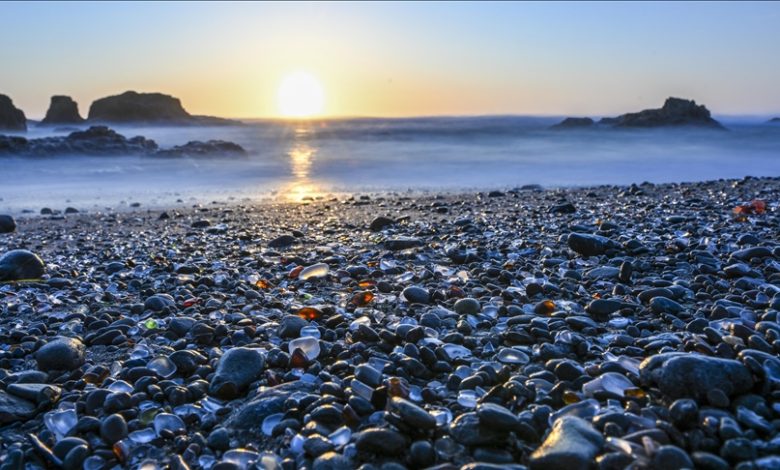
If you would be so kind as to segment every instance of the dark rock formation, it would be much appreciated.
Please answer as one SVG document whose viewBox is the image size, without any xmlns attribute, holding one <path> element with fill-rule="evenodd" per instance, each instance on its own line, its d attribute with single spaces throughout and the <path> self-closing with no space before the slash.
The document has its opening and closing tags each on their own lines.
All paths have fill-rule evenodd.
<svg viewBox="0 0 780 470">
<path fill-rule="evenodd" d="M 15 137 L 0 136 L 0 155 L 5 154 L 40 156 L 79 155 L 124 155 L 152 153 L 157 150 L 157 144 L 153 141 L 140 136 L 129 139 L 104 126 L 93 126 L 86 130 L 73 132 L 66 137 L 51 137 L 36 139 L 27 139 Z"/>
<path fill-rule="evenodd" d="M 553 129 L 563 129 L 582 128 L 586 128 L 593 127 L 595 123 L 593 119 L 586 117 L 579 118 L 573 117 L 568 117 L 559 123 L 551 127 Z"/>
<path fill-rule="evenodd" d="M 669 97 L 661 109 L 649 109 L 634 113 L 624 114 L 614 118 L 603 118 L 598 123 L 615 127 L 631 127 L 642 128 L 665 127 L 677 127 L 684 126 L 723 129 L 722 125 L 711 117 L 710 111 L 703 105 L 697 105 L 695 101 Z"/>
<path fill-rule="evenodd" d="M 132 91 L 128 91 L 119 95 L 111 96 L 99 99 L 93 102 L 90 108 L 88 117 L 90 121 L 121 122 L 156 122 L 160 121 L 169 122 L 187 121 L 191 116 L 183 108 L 179 99 L 159 93 L 139 93 Z"/>
<path fill-rule="evenodd" d="M 591 118 L 566 118 L 561 122 L 551 127 L 551 129 L 571 129 L 596 127 L 627 128 L 690 127 L 718 129 L 725 129 L 720 123 L 712 118 L 709 110 L 703 105 L 697 105 L 694 101 L 671 97 L 665 101 L 662 108 L 645 110 L 635 113 L 624 114 L 617 117 L 601 119 L 597 125 Z"/>
<path fill-rule="evenodd" d="M 50 105 L 45 117 L 40 124 L 45 125 L 72 124 L 80 124 L 85 120 L 80 116 L 77 103 L 68 96 L 56 95 L 51 97 Z"/>
<path fill-rule="evenodd" d="M 15 107 L 12 101 L 8 96 L 0 94 L 0 130 L 23 131 L 27 130 L 26 118 L 22 110 Z"/>
<path fill-rule="evenodd" d="M 772 124 L 780 123 L 780 117 L 776 117 L 769 120 L 768 123 L 774 123 Z"/>
<path fill-rule="evenodd" d="M 93 102 L 90 108 L 88 116 L 89 121 L 112 123 L 140 123 L 182 125 L 234 125 L 241 122 L 208 116 L 193 116 L 184 109 L 179 99 L 171 96 L 159 93 L 139 93 L 132 91 L 128 91 L 119 95 L 111 96 L 99 99 Z"/>
<path fill-rule="evenodd" d="M 247 152 L 239 145 L 231 142 L 220 140 L 210 140 L 205 142 L 197 141 L 191 141 L 184 145 L 174 147 L 170 149 L 161 150 L 157 152 L 158 156 L 174 157 L 189 156 L 204 156 L 217 154 L 234 155 L 243 155 Z"/>
<path fill-rule="evenodd" d="M 120 155 L 143 155 L 167 157 L 194 156 L 216 156 L 227 155 L 234 156 L 247 154 L 241 146 L 230 142 L 218 141 L 199 142 L 194 141 L 182 146 L 177 146 L 171 149 L 159 149 L 155 141 L 141 136 L 127 138 L 111 129 L 105 126 L 93 126 L 86 130 L 73 132 L 65 137 L 58 136 L 35 139 L 27 139 L 23 137 L 0 135 L 0 155 L 40 156 L 87 155 L 101 156 Z"/>
</svg>

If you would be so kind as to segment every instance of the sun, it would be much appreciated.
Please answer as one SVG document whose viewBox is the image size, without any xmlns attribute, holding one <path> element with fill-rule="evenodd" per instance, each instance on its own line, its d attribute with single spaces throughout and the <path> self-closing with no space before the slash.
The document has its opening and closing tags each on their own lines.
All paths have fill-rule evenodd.
<svg viewBox="0 0 780 470">
<path fill-rule="evenodd" d="M 288 75 L 282 80 L 277 93 L 277 103 L 280 114 L 286 117 L 299 118 L 305 118 L 314 116 L 322 113 L 324 106 L 325 98 L 323 89 L 319 81 L 312 75 L 306 72 L 300 71 Z"/>
</svg>

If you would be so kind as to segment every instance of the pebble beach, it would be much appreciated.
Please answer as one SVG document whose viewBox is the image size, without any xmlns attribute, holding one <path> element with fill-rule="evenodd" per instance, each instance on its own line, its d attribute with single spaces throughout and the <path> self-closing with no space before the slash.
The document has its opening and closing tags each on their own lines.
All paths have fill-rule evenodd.
<svg viewBox="0 0 780 470">
<path fill-rule="evenodd" d="M 313 198 L 302 203 L 217 201 L 163 210 L 63 211 L 0 220 L 0 302 L 0 469 L 63 468 L 93 470 L 114 468 L 235 470 L 260 469 L 586 469 L 780 469 L 780 177 L 556 189 L 532 185 L 509 190 L 446 194 L 403 195 L 395 193 Z"/>
</svg>

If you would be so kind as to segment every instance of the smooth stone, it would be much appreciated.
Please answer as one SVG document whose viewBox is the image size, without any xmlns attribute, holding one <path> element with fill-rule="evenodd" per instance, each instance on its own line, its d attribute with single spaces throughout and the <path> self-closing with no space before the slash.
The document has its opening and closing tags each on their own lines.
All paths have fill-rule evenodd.
<svg viewBox="0 0 780 470">
<path fill-rule="evenodd" d="M 156 294 L 147 298 L 144 303 L 144 309 L 156 312 L 160 312 L 168 307 L 175 308 L 175 301 L 171 295 L 167 294 Z"/>
<path fill-rule="evenodd" d="M 480 312 L 481 307 L 479 301 L 473 298 L 464 298 L 458 300 L 453 307 L 456 313 L 463 315 L 474 315 Z"/>
<path fill-rule="evenodd" d="M 509 409 L 494 403 L 485 402 L 478 405 L 476 411 L 478 417 L 481 425 L 495 428 L 502 431 L 512 431 L 516 429 L 519 424 L 519 420 L 516 415 L 512 413 Z"/>
<path fill-rule="evenodd" d="M 697 423 L 699 415 L 698 403 L 692 399 L 678 399 L 673 402 L 669 408 L 669 413 L 672 423 L 682 429 L 693 426 Z"/>
<path fill-rule="evenodd" d="M 71 371 L 83 365 L 85 361 L 85 347 L 83 343 L 77 339 L 71 338 L 60 337 L 42 346 L 35 354 L 35 357 L 38 365 L 38 369 L 43 371 L 64 370 Z"/>
<path fill-rule="evenodd" d="M 196 323 L 195 319 L 188 317 L 175 317 L 170 320 L 168 327 L 170 330 L 180 337 L 184 337 L 189 331 Z"/>
<path fill-rule="evenodd" d="M 658 447 L 655 452 L 652 459 L 652 463 L 654 468 L 673 470 L 692 469 L 694 466 L 692 461 L 686 452 L 678 447 L 671 445 L 666 445 Z"/>
<path fill-rule="evenodd" d="M 45 271 L 45 264 L 37 255 L 27 250 L 19 249 L 6 252 L 0 259 L 0 282 L 5 281 L 14 281 L 38 279 L 44 275 Z"/>
<path fill-rule="evenodd" d="M 58 401 L 62 393 L 62 389 L 56 386 L 43 383 L 14 383 L 8 385 L 6 391 L 21 398 L 41 405 L 51 405 Z"/>
<path fill-rule="evenodd" d="M 209 435 L 207 441 L 207 445 L 211 448 L 215 450 L 224 451 L 230 449 L 230 437 L 229 432 L 225 427 L 220 427 L 213 430 Z"/>
<path fill-rule="evenodd" d="M 272 414 L 285 412 L 284 403 L 292 394 L 297 392 L 310 393 L 315 393 L 316 389 L 315 385 L 311 383 L 302 381 L 293 381 L 265 389 L 240 406 L 236 411 L 225 423 L 226 427 L 233 429 L 251 430 L 258 433 L 261 432 L 261 424 L 266 417 Z"/>
<path fill-rule="evenodd" d="M 483 424 L 475 411 L 462 414 L 450 423 L 449 430 L 450 436 L 456 441 L 464 445 L 470 446 L 493 445 L 501 444 L 506 438 L 507 434 L 493 427 Z"/>
<path fill-rule="evenodd" d="M 298 337 L 302 328 L 308 325 L 307 321 L 297 315 L 286 315 L 281 320 L 277 329 L 277 334 L 281 337 L 286 339 Z"/>
<path fill-rule="evenodd" d="M 355 378 L 368 385 L 375 388 L 381 384 L 382 378 L 382 373 L 373 367 L 367 364 L 362 364 L 355 369 Z"/>
<path fill-rule="evenodd" d="M 623 308 L 624 304 L 623 302 L 617 300 L 605 299 L 597 299 L 590 302 L 586 307 L 586 312 L 592 316 L 601 317 L 607 316 Z"/>
<path fill-rule="evenodd" d="M 403 435 L 396 431 L 390 429 L 378 428 L 369 428 L 355 434 L 355 444 L 358 450 L 378 454 L 393 456 L 400 454 L 406 449 L 407 441 Z"/>
<path fill-rule="evenodd" d="M 398 251 L 418 247 L 424 245 L 423 241 L 418 238 L 406 237 L 398 237 L 396 238 L 390 239 L 383 242 L 384 248 L 391 251 Z"/>
<path fill-rule="evenodd" d="M 110 444 L 113 444 L 120 440 L 128 436 L 128 427 L 124 418 L 118 414 L 112 414 L 103 420 L 100 427 L 100 434 L 103 439 Z"/>
<path fill-rule="evenodd" d="M 555 421 L 550 432 L 540 447 L 531 454 L 528 467 L 532 470 L 547 470 L 555 468 L 578 469 L 585 469 L 590 468 L 592 462 L 601 449 L 604 443 L 604 439 L 601 434 L 594 429 L 591 424 L 583 419 L 573 416 L 563 416 Z"/>
<path fill-rule="evenodd" d="M 0 425 L 21 421 L 25 421 L 36 415 L 36 407 L 33 403 L 0 390 Z"/>
<path fill-rule="evenodd" d="M 326 452 L 333 450 L 334 446 L 328 439 L 319 434 L 314 434 L 308 436 L 303 443 L 303 450 L 309 455 L 316 458 Z"/>
<path fill-rule="evenodd" d="M 396 223 L 394 220 L 390 218 L 382 216 L 378 216 L 370 224 L 369 229 L 374 232 L 378 232 Z"/>
<path fill-rule="evenodd" d="M 739 250 L 731 253 L 731 257 L 740 260 L 744 261 L 748 261 L 753 258 L 764 258 L 772 256 L 772 252 L 769 248 L 765 247 L 757 246 L 759 247 L 752 247 Z"/>
<path fill-rule="evenodd" d="M 411 426 L 416 429 L 423 429 L 428 430 L 436 428 L 436 421 L 435 417 L 417 405 L 405 399 L 398 397 L 393 397 L 391 401 L 391 406 L 398 414 L 402 420 Z"/>
<path fill-rule="evenodd" d="M 82 470 L 84 462 L 89 455 L 89 447 L 86 445 L 79 445 L 72 448 L 63 459 L 62 466 L 64 470 Z"/>
<path fill-rule="evenodd" d="M 222 355 L 217 366 L 215 374 L 209 386 L 209 394 L 224 399 L 232 399 L 241 396 L 252 382 L 256 381 L 261 377 L 265 364 L 265 357 L 259 350 L 241 347 L 237 347 L 229 350 Z"/>
<path fill-rule="evenodd" d="M 0 233 L 11 233 L 16 230 L 17 226 L 16 222 L 12 216 L 8 215 L 0 215 Z"/>
<path fill-rule="evenodd" d="M 410 303 L 428 304 L 430 301 L 430 295 L 427 289 L 421 287 L 415 286 L 410 286 L 405 288 L 402 292 L 402 296 Z"/>
<path fill-rule="evenodd" d="M 335 452 L 330 451 L 324 453 L 315 459 L 312 465 L 312 470 L 341 470 L 350 468 L 354 468 L 349 458 Z"/>
<path fill-rule="evenodd" d="M 657 385 L 663 394 L 671 398 L 691 398 L 704 399 L 711 390 L 719 390 L 727 396 L 742 394 L 752 389 L 753 385 L 753 380 L 749 369 L 739 361 L 706 356 L 694 353 L 665 353 L 655 355 L 644 360 L 640 365 L 640 377 L 644 383 Z"/>
<path fill-rule="evenodd" d="M 207 362 L 207 358 L 197 351 L 185 349 L 183 350 L 176 351 L 169 355 L 168 358 L 176 367 L 176 371 L 186 376 L 195 372 L 199 367 Z"/>
<path fill-rule="evenodd" d="M 573 232 L 568 235 L 567 242 L 569 248 L 581 255 L 587 257 L 601 255 L 611 248 L 616 248 L 620 246 L 615 242 L 606 237 L 590 234 Z"/>
<path fill-rule="evenodd" d="M 697 469 L 708 470 L 728 470 L 730 467 L 728 463 L 719 456 L 708 452 L 698 451 L 691 454 L 691 458 Z"/>
<path fill-rule="evenodd" d="M 649 302 L 649 306 L 652 312 L 657 314 L 666 313 L 676 314 L 682 312 L 684 309 L 684 307 L 675 301 L 665 297 L 660 296 L 651 298 Z"/>
<path fill-rule="evenodd" d="M 589 270 L 585 272 L 584 276 L 588 279 L 593 280 L 602 280 L 617 279 L 620 273 L 620 269 L 615 267 L 609 266 L 601 266 Z"/>
<path fill-rule="evenodd" d="M 290 246 L 296 242 L 296 238 L 292 235 L 286 234 L 287 235 L 282 235 L 272 240 L 268 243 L 268 247 L 274 249 L 281 248 L 285 248 Z"/>
<path fill-rule="evenodd" d="M 753 460 L 748 468 L 751 470 L 777 470 L 780 466 L 780 455 L 770 455 L 764 457 Z"/>
</svg>

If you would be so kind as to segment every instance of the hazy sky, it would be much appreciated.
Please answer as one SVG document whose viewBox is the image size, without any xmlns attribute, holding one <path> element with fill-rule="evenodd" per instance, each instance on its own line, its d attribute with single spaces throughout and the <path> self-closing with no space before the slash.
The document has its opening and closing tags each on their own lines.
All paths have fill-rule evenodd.
<svg viewBox="0 0 780 470">
<path fill-rule="evenodd" d="M 326 115 L 394 116 L 454 114 L 540 114 L 603 115 L 659 106 L 668 95 L 690 97 L 707 105 L 715 114 L 762 114 L 780 111 L 780 3 L 434 3 L 336 4 L 314 3 L 41 3 L 0 3 L 0 93 L 8 94 L 31 118 L 42 118 L 52 93 L 72 95 L 85 115 L 92 99 L 128 90 L 159 91 L 180 97 L 189 112 L 236 117 L 277 116 L 276 93 L 284 76 L 302 69 L 319 79 L 325 92 Z"/>
</svg>

